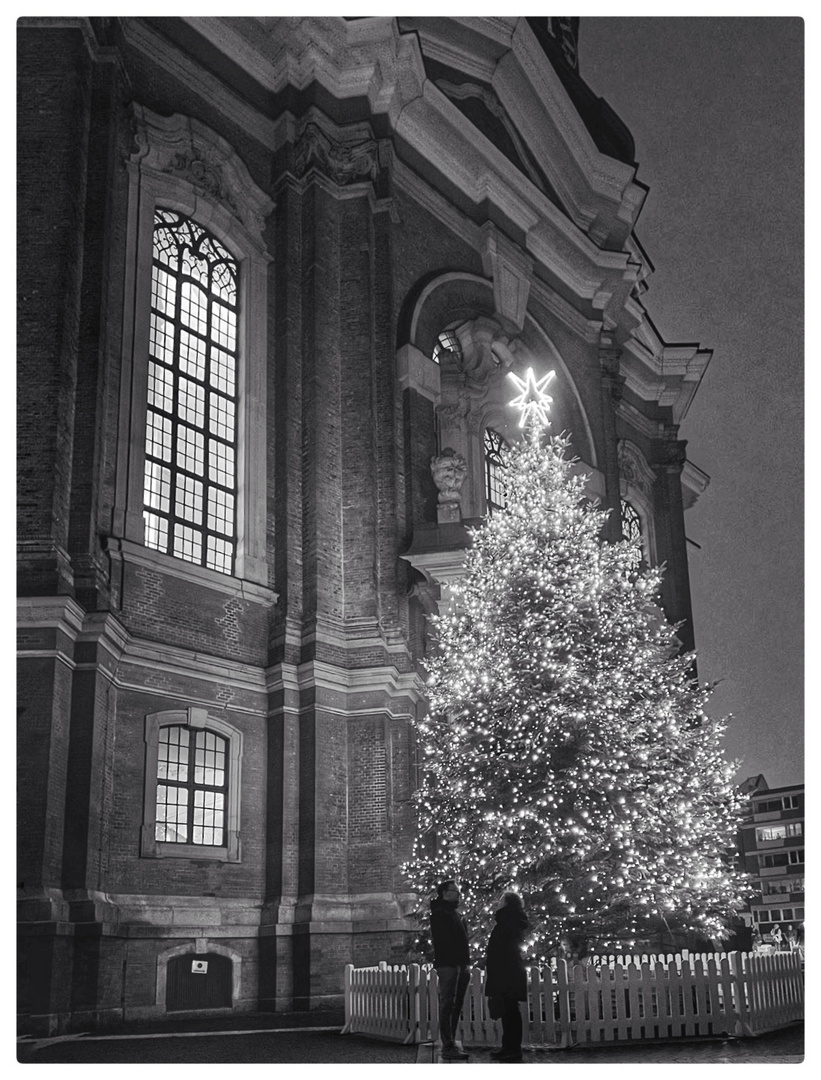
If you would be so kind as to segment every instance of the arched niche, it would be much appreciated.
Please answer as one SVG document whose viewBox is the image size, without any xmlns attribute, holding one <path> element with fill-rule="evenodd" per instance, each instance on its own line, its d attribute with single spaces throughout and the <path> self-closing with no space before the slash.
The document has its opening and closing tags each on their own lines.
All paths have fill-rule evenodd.
<svg viewBox="0 0 821 1080">
<path fill-rule="evenodd" d="M 509 406 L 517 391 L 507 376 L 509 370 L 521 375 L 530 367 L 542 374 L 554 369 L 556 376 L 551 385 L 551 432 L 566 432 L 571 438 L 573 452 L 589 471 L 597 468 L 594 438 L 576 382 L 546 329 L 526 314 L 521 332 L 493 309 L 493 283 L 475 275 L 449 271 L 420 283 L 406 302 L 405 321 L 407 339 L 399 344 L 398 365 L 400 384 L 425 396 L 436 410 L 437 454 L 449 449 L 464 457 L 469 467 L 461 492 L 461 519 L 479 518 L 487 512 L 484 484 L 484 431 L 490 426 L 510 442 L 519 436 L 517 412 Z M 440 333 L 459 343 L 452 351 L 439 351 L 438 362 L 433 359 Z"/>
</svg>

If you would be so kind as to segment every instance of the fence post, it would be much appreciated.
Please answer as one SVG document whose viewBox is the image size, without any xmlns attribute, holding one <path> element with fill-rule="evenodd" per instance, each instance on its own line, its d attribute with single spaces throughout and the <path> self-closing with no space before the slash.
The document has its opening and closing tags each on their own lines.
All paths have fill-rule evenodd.
<svg viewBox="0 0 821 1080">
<path fill-rule="evenodd" d="M 558 989 L 557 997 L 559 1010 L 560 1048 L 567 1048 L 575 1044 L 576 1040 L 570 1012 L 570 994 L 567 962 L 563 959 L 559 959 L 556 965 L 556 981 Z"/>
<path fill-rule="evenodd" d="M 436 968 L 432 967 L 429 973 L 428 993 L 431 1040 L 434 1044 L 440 1041 L 439 1020 L 438 979 L 438 974 Z"/>
<path fill-rule="evenodd" d="M 407 969 L 408 1020 L 409 1028 L 405 1043 L 417 1043 L 421 1041 L 420 1020 L 420 966 L 416 963 L 410 963 Z"/>
<path fill-rule="evenodd" d="M 352 1013 L 352 976 L 354 969 L 354 965 L 350 963 L 345 965 L 344 974 L 344 997 L 345 1019 L 344 1025 L 341 1034 L 350 1033 L 351 1029 Z"/>
<path fill-rule="evenodd" d="M 733 950 L 728 956 L 733 984 L 737 1005 L 737 1035 L 748 1036 L 754 1034 L 750 1025 L 752 1003 L 748 995 L 749 987 L 742 953 Z"/>
</svg>

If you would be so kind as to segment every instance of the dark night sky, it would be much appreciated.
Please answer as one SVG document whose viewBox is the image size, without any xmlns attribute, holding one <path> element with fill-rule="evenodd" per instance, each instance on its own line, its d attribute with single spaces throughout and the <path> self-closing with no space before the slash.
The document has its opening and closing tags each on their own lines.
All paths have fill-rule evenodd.
<svg viewBox="0 0 821 1080">
<path fill-rule="evenodd" d="M 710 475 L 712 483 L 686 518 L 687 534 L 702 550 L 688 545 L 700 679 L 720 682 L 708 710 L 714 715 L 732 714 L 726 741 L 728 756 L 742 760 L 739 777 L 763 773 L 771 786 L 803 782 L 803 457 L 803 22 L 800 18 L 704 17 L 581 18 L 579 46 L 579 71 L 597 95 L 604 97 L 631 129 L 636 142 L 637 178 L 651 188 L 635 231 L 655 268 L 644 302 L 652 320 L 665 342 L 697 342 L 715 353 L 681 430 L 691 461 Z"/>
</svg>

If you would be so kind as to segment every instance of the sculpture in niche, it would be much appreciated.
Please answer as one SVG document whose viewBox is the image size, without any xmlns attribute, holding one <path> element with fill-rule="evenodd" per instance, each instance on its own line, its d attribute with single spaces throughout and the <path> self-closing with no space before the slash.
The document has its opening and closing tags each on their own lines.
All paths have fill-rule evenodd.
<svg viewBox="0 0 821 1080">
<path fill-rule="evenodd" d="M 435 484 L 438 490 L 438 503 L 443 504 L 453 504 L 458 505 L 461 501 L 461 486 L 467 473 L 467 463 L 464 457 L 449 447 L 444 450 L 442 454 L 431 458 L 431 470 Z"/>
<path fill-rule="evenodd" d="M 483 315 L 458 325 L 451 324 L 439 334 L 431 351 L 434 359 L 440 366 L 443 382 L 454 381 L 460 386 L 483 387 L 500 368 L 506 370 L 519 360 L 529 358 L 522 356 L 523 347 L 520 339 L 509 337 L 497 320 Z"/>
</svg>

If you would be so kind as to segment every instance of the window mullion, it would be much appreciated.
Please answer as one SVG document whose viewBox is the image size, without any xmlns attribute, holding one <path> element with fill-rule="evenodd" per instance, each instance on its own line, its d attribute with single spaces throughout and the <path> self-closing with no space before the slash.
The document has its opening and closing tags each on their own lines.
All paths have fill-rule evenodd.
<svg viewBox="0 0 821 1080">
<path fill-rule="evenodd" d="M 189 822 L 188 843 L 194 843 L 194 818 L 195 796 L 196 785 L 195 780 L 196 746 L 196 733 L 193 729 L 189 741 L 188 795 L 188 810 Z"/>
<path fill-rule="evenodd" d="M 177 496 L 179 471 L 178 456 L 178 433 L 180 421 L 179 410 L 179 383 L 181 377 L 180 349 L 181 351 L 182 265 L 183 259 L 182 246 L 178 241 L 177 248 L 175 307 L 173 316 L 174 338 L 172 383 L 171 456 L 170 466 L 172 479 L 169 518 L 168 554 L 175 555 L 175 538 L 177 519 Z"/>
</svg>

